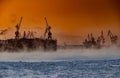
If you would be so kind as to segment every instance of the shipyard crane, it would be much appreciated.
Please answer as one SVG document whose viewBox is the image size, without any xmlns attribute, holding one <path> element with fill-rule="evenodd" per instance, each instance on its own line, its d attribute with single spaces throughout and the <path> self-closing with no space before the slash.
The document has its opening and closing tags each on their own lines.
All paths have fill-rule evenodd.
<svg viewBox="0 0 120 78">
<path fill-rule="evenodd" d="M 97 47 L 99 48 L 103 46 L 105 42 L 105 37 L 104 39 L 103 31 L 101 31 L 101 35 L 99 36 L 98 37 L 96 43 L 97 41 Z"/>
<path fill-rule="evenodd" d="M 19 24 L 16 25 L 16 30 L 15 35 L 15 39 L 19 39 L 19 34 L 20 36 L 19 30 L 22 22 L 22 18 L 21 16 Z"/>
<path fill-rule="evenodd" d="M 100 38 L 102 42 L 103 45 L 105 43 L 105 39 L 103 33 L 103 31 L 101 31 L 101 35 Z"/>
<path fill-rule="evenodd" d="M 0 34 L 1 35 L 7 34 L 5 33 L 9 30 L 7 29 L 3 29 L 5 30 L 0 30 L 1 31 Z"/>
<path fill-rule="evenodd" d="M 116 44 L 118 39 L 118 36 L 117 35 L 113 35 L 113 32 L 112 34 L 111 30 L 108 31 L 108 36 L 110 37 L 111 41 L 112 44 Z"/>
<path fill-rule="evenodd" d="M 8 30 L 9 29 L 3 29 L 5 30 L 0 30 L 1 31 L 0 34 L 2 36 L 4 35 L 6 40 L 6 34 Z M 1 38 L 2 38 L 2 37 L 1 37 Z"/>
<path fill-rule="evenodd" d="M 44 38 L 46 38 L 46 34 L 48 34 L 48 39 L 52 39 L 52 34 L 50 30 L 51 30 L 51 27 L 48 23 L 46 18 L 45 16 L 46 27 L 44 35 Z"/>
</svg>

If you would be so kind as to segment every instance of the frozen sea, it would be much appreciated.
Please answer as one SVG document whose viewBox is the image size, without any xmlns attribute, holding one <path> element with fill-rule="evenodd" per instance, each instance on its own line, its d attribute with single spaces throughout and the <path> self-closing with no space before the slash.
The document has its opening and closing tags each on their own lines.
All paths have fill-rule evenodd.
<svg viewBox="0 0 120 78">
<path fill-rule="evenodd" d="M 120 59 L 115 59 L 113 60 L 80 60 L 64 61 L 48 62 L 20 62 L 22 61 L 18 62 L 0 62 L 0 78 L 120 78 Z"/>
<path fill-rule="evenodd" d="M 10 53 L 6 52 L 0 53 L 0 78 L 120 78 L 120 49 L 118 48 L 111 48 L 113 49 L 87 50 L 60 50 L 56 52 L 26 52 L 14 53 Z"/>
</svg>

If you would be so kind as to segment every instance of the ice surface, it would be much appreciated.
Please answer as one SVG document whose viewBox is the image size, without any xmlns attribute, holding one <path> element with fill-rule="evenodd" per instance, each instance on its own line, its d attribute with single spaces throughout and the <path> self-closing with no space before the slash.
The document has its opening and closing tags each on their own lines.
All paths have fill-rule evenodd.
<svg viewBox="0 0 120 78">
<path fill-rule="evenodd" d="M 4 52 L 0 53 L 0 78 L 120 78 L 120 49 L 118 48 L 110 48 L 108 49 L 104 48 L 106 49 L 101 49 L 97 50 L 93 49 L 88 49 L 86 50 L 82 49 L 74 50 L 76 49 L 63 50 L 59 50 L 55 52 L 40 52 L 42 51 L 26 52 L 12 53 Z"/>
<path fill-rule="evenodd" d="M 50 62 L 0 62 L 0 78 L 120 78 L 120 59 L 116 59 L 112 60 L 78 60 L 66 61 Z"/>
</svg>

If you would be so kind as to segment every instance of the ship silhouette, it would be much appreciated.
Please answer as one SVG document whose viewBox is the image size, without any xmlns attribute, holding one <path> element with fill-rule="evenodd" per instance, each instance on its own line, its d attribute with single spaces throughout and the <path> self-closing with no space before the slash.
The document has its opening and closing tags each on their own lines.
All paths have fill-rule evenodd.
<svg viewBox="0 0 120 78">
<path fill-rule="evenodd" d="M 95 48 L 99 49 L 97 48 L 108 47 L 114 45 L 115 46 L 119 46 L 118 43 L 118 36 L 113 34 L 110 29 L 109 31 L 108 29 L 108 35 L 107 35 L 109 38 L 111 44 L 107 46 L 105 44 L 107 40 L 105 39 L 103 31 L 101 31 L 101 35 L 99 36 L 98 37 L 96 40 L 92 33 L 90 34 L 88 34 L 88 35 L 84 42 L 83 43 L 83 47 L 88 48 Z"/>
<path fill-rule="evenodd" d="M 109 38 L 105 39 L 105 36 L 102 30 L 101 33 L 96 39 L 92 33 L 88 34 L 86 38 L 84 40 L 82 44 L 78 44 L 74 43 L 72 44 L 66 43 L 65 42 L 63 46 L 58 46 L 58 48 L 63 49 L 95 49 L 108 48 L 113 46 L 118 47 L 120 47 L 120 44 L 118 42 L 119 39 L 117 35 L 112 33 L 111 29 L 110 31 L 109 29 L 106 37 L 107 37 Z M 110 43 L 107 43 L 108 42 Z"/>
<path fill-rule="evenodd" d="M 29 32 L 24 31 L 23 34 L 23 35 L 21 38 L 20 35 L 21 33 L 19 31 L 21 26 L 22 20 L 23 19 L 21 16 L 20 21 L 15 27 L 16 27 L 15 36 L 15 38 L 13 39 L 0 40 L 0 51 L 14 51 L 12 52 L 17 51 L 25 50 L 29 51 L 38 50 L 50 51 L 48 50 L 56 51 L 58 47 L 60 50 L 60 48 L 63 49 L 72 49 L 87 48 L 92 48 L 99 49 L 103 47 L 107 47 L 103 44 L 105 44 L 107 40 L 105 39 L 103 31 L 101 31 L 101 33 L 98 37 L 96 40 L 92 33 L 88 34 L 87 38 L 86 38 L 82 44 L 83 45 L 69 45 L 65 44 L 64 46 L 58 46 L 57 44 L 57 40 L 52 38 L 52 34 L 51 29 L 52 28 L 48 23 L 46 16 L 45 18 L 46 26 L 44 34 L 44 37 L 42 38 L 38 38 L 34 37 L 34 32 L 28 31 Z M 113 45 L 117 45 L 118 40 L 118 36 L 112 33 L 110 29 L 108 32 L 108 35 L 107 35 L 109 38 L 112 46 Z M 0 30 L 1 31 L 0 34 L 0 35 L 4 35 L 8 30 L 9 29 L 4 29 L 4 30 Z"/>
<path fill-rule="evenodd" d="M 15 27 L 16 27 L 15 36 L 15 38 L 14 39 L 0 40 L 0 51 L 18 51 L 25 50 L 29 51 L 38 49 L 43 50 L 51 50 L 56 51 L 57 49 L 57 40 L 52 38 L 51 26 L 48 24 L 46 17 L 45 18 L 46 23 L 46 27 L 44 35 L 44 38 L 35 38 L 33 34 L 34 33 L 30 31 L 28 32 L 24 31 L 23 35 L 24 34 L 22 38 L 20 36 L 20 32 L 19 32 L 22 21 L 22 17 L 21 16 L 20 21 Z M 4 35 L 4 33 L 8 30 L 6 29 L 4 30 L 2 30 L 0 34 Z"/>
</svg>

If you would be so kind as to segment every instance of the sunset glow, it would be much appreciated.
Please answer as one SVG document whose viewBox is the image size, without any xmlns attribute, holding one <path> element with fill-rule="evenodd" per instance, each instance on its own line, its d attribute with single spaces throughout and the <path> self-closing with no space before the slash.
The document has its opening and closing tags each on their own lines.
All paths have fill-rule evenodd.
<svg viewBox="0 0 120 78">
<path fill-rule="evenodd" d="M 24 30 L 34 29 L 34 30 L 38 32 L 38 31 L 42 32 L 40 34 L 41 36 L 44 32 L 44 29 L 46 25 L 44 19 L 44 17 L 47 17 L 48 21 L 48 22 L 52 27 L 52 31 L 55 38 L 59 39 L 65 37 L 70 38 L 75 37 L 80 38 L 82 34 L 86 36 L 88 32 L 92 33 L 99 34 L 100 31 L 103 30 L 106 32 L 110 29 L 116 33 L 120 33 L 120 1 L 118 0 L 0 0 L 0 29 L 3 29 L 10 28 L 14 36 L 14 33 L 15 25 L 18 23 L 21 16 L 23 17 L 23 23 L 22 21 L 21 31 Z"/>
</svg>

